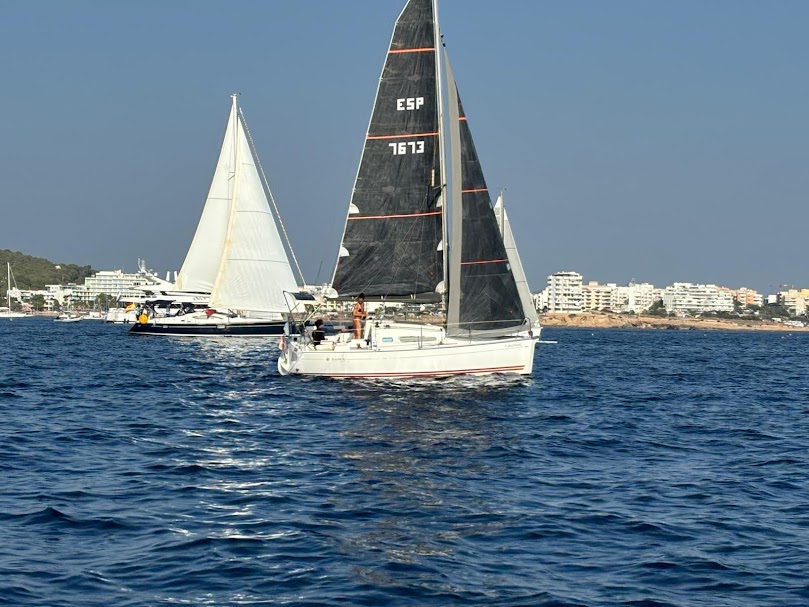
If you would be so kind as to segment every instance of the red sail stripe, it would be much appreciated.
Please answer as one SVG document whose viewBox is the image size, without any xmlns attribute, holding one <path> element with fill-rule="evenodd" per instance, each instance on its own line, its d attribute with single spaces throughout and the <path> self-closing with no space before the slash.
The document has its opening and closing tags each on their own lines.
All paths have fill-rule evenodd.
<svg viewBox="0 0 809 607">
<path fill-rule="evenodd" d="M 460 266 L 461 265 L 473 265 L 482 264 L 499 263 L 508 262 L 508 259 L 499 259 L 495 260 L 487 260 L 481 261 L 465 262 L 461 262 Z"/>
<path fill-rule="evenodd" d="M 472 189 L 462 190 L 462 193 L 468 193 L 485 192 L 489 190 L 486 188 L 481 188 L 479 189 Z"/>
<path fill-rule="evenodd" d="M 390 218 L 397 218 L 420 217 L 425 216 L 440 215 L 443 211 L 436 211 L 432 212 L 428 212 L 411 214 L 396 214 L 388 215 L 366 216 L 354 216 L 356 217 L 349 216 L 348 219 L 351 220 L 379 219 Z"/>
<path fill-rule="evenodd" d="M 465 116 L 461 116 L 457 119 L 459 119 L 459 121 L 465 121 L 468 119 Z"/>
<path fill-rule="evenodd" d="M 373 136 L 369 135 L 367 137 L 368 140 L 396 139 L 398 138 L 421 137 L 432 136 L 436 136 L 440 133 L 436 132 L 431 132 L 429 133 L 403 134 L 395 135 L 377 135 Z"/>
<path fill-rule="evenodd" d="M 435 51 L 435 48 L 428 48 L 424 48 L 402 49 L 398 49 L 394 50 L 394 49 L 389 50 L 389 54 L 398 54 L 403 53 L 420 52 Z"/>
</svg>

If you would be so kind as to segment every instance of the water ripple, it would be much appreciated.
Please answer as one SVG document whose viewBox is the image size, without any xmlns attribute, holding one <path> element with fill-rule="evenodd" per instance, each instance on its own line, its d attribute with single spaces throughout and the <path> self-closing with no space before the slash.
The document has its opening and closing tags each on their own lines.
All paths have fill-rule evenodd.
<svg viewBox="0 0 809 607">
<path fill-rule="evenodd" d="M 280 378 L 274 371 L 275 340 L 193 340 L 131 339 L 123 328 L 92 323 L 62 325 L 34 320 L 0 325 L 0 351 L 21 353 L 7 358 L 0 374 L 0 477 L 4 490 L 0 494 L 0 604 L 78 607 L 90 605 L 335 605 L 745 606 L 809 604 L 809 518 L 807 370 L 806 335 L 679 332 L 547 330 L 558 345 L 540 347 L 534 378 L 462 378 L 410 381 L 342 381 Z"/>
</svg>

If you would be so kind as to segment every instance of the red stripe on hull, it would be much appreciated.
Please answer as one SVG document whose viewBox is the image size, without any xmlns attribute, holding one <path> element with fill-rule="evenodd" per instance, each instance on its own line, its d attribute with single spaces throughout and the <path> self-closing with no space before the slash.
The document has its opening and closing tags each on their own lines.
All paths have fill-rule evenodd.
<svg viewBox="0 0 809 607">
<path fill-rule="evenodd" d="M 391 373 L 342 374 L 300 373 L 300 375 L 315 375 L 336 378 L 374 378 L 397 377 L 441 377 L 455 375 L 460 375 L 478 373 L 492 373 L 525 369 L 524 365 L 515 366 L 491 368 L 470 369 L 438 372 L 413 372 Z"/>
</svg>

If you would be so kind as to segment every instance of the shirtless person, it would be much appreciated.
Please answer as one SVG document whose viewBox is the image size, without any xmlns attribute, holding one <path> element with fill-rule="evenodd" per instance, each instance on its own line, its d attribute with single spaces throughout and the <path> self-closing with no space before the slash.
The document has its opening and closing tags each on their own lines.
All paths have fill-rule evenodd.
<svg viewBox="0 0 809 607">
<path fill-rule="evenodd" d="M 362 335 L 362 321 L 367 317 L 364 302 L 364 293 L 360 293 L 353 307 L 352 315 L 353 313 L 354 335 L 354 339 L 361 339 Z"/>
</svg>

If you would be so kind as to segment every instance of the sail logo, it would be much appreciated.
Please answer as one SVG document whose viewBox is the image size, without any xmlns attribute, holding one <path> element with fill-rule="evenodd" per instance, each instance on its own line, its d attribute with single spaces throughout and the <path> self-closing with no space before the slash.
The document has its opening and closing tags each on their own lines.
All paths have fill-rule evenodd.
<svg viewBox="0 0 809 607">
<path fill-rule="evenodd" d="M 396 100 L 397 106 L 397 111 L 408 111 L 417 110 L 421 108 L 424 104 L 424 97 L 416 97 L 412 98 L 399 98 Z"/>
<path fill-rule="evenodd" d="M 424 153 L 425 145 L 425 141 L 422 140 L 418 141 L 388 143 L 388 146 L 392 148 L 394 155 L 401 155 L 411 153 L 420 154 Z"/>
</svg>

